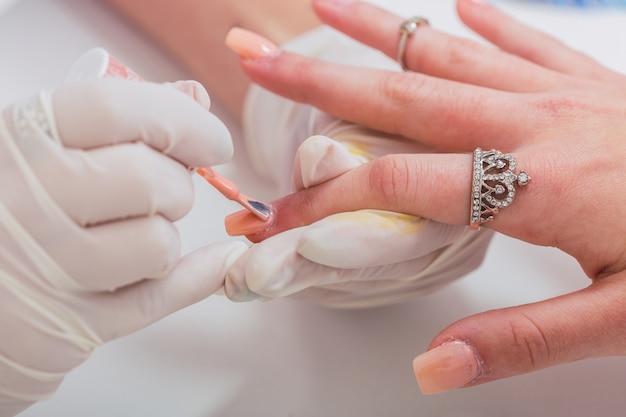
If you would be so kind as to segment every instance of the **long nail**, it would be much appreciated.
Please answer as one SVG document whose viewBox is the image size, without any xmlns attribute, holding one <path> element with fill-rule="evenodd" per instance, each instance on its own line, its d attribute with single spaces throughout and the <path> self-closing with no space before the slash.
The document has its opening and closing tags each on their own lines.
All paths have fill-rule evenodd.
<svg viewBox="0 0 626 417">
<path fill-rule="evenodd" d="M 238 54 L 243 58 L 253 60 L 272 57 L 277 54 L 280 50 L 274 43 L 259 35 L 250 31 L 239 28 L 232 28 L 227 35 L 225 42 L 227 46 Z"/>
<path fill-rule="evenodd" d="M 226 232 L 231 236 L 239 236 L 250 235 L 258 233 L 268 229 L 272 222 L 272 214 L 268 220 L 269 221 L 264 221 L 259 218 L 250 212 L 245 210 L 243 211 L 239 211 L 229 215 L 225 219 L 225 224 Z"/>
<path fill-rule="evenodd" d="M 314 0 L 315 5 L 318 6 L 337 8 L 342 8 L 350 4 L 355 2 L 355 0 Z"/>
<path fill-rule="evenodd" d="M 413 362 L 414 372 L 421 390 L 425 394 L 435 394 L 464 386 L 479 376 L 482 369 L 474 351 L 468 344 L 460 341 L 456 341 L 443 344 L 424 353 L 415 358 Z"/>
</svg>

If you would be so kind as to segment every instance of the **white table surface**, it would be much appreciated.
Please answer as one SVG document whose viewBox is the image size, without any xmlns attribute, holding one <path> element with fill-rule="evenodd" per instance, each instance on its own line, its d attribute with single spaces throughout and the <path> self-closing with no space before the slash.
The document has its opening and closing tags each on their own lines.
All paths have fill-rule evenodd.
<svg viewBox="0 0 626 417">
<path fill-rule="evenodd" d="M 507 380 L 433 396 L 422 396 L 413 377 L 411 360 L 424 350 L 437 332 L 456 319 L 485 310 L 544 299 L 584 287 L 588 282 L 574 260 L 554 249 L 534 247 L 499 235 L 493 242 L 486 261 L 478 271 L 432 295 L 402 305 L 363 311 L 336 311 L 286 300 L 235 304 L 217 295 L 175 314 L 145 330 L 100 348 L 87 362 L 67 377 L 54 399 L 33 406 L 21 415 L 26 417 L 87 416 L 149 416 L 153 417 L 266 416 L 484 416 L 623 416 L 626 405 L 626 358 L 605 358 L 579 362 Z M 22 0 L 0 14 L 0 107 L 45 88 L 58 86 L 73 60 L 92 46 L 103 46 L 146 78 L 159 81 L 187 78 L 184 71 L 95 0 Z M 519 18 L 550 32 L 614 68 L 626 73 L 626 15 L 623 11 L 599 12 L 559 9 L 503 2 L 499 3 Z M 226 238 L 221 219 L 237 208 L 203 183 L 197 182 L 197 206 L 179 223 L 185 251 Z M 435 26 L 469 36 L 454 14 L 451 0 L 409 0 L 415 13 L 429 17 Z M 269 196 L 269 190 L 246 169 L 244 150 L 238 142 L 236 161 L 221 168 L 249 193 L 260 197 Z M 228 120 L 237 137 L 237 125 Z"/>
</svg>

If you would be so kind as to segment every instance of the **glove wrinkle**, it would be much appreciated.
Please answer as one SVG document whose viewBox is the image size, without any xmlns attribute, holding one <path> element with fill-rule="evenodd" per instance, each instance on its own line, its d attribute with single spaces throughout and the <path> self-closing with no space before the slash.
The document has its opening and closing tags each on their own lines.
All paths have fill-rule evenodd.
<svg viewBox="0 0 626 417">
<path fill-rule="evenodd" d="M 11 235 L 15 241 L 38 269 L 41 274 L 46 277 L 52 286 L 71 290 L 77 290 L 81 288 L 45 251 L 18 222 L 4 204 L 0 203 L 0 222 Z M 30 191 L 43 212 L 61 221 L 67 221 L 63 212 L 45 190 L 15 143 L 8 138 L 12 137 L 8 131 L 7 127 L 0 119 L 0 136 L 27 184 Z M 30 138 L 37 133 L 30 129 L 26 137 Z"/>
</svg>

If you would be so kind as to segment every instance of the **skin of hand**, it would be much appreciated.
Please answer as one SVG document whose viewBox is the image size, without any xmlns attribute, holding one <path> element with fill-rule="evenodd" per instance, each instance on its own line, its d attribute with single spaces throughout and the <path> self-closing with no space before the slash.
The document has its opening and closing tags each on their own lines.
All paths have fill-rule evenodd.
<svg viewBox="0 0 626 417">
<path fill-rule="evenodd" d="M 430 155 L 387 155 L 336 178 L 274 202 L 275 221 L 249 237 L 257 242 L 287 229 L 307 224 L 335 213 L 365 209 L 382 209 L 422 216 L 445 223 L 466 225 L 469 221 L 471 151 L 477 147 L 498 149 L 517 158 L 518 167 L 532 175 L 532 183 L 518 191 L 514 204 L 504 209 L 487 227 L 533 244 L 557 247 L 576 258 L 592 283 L 582 290 L 540 302 L 483 313 L 459 320 L 435 336 L 427 352 L 414 359 L 414 370 L 423 393 L 433 393 L 487 382 L 586 358 L 626 354 L 626 240 L 626 145 L 626 78 L 544 34 L 527 27 L 480 0 L 458 0 L 457 11 L 463 22 L 495 47 L 447 35 L 430 26 L 422 25 L 407 41 L 406 62 L 412 72 L 393 72 L 335 65 L 282 51 L 258 40 L 239 50 L 242 67 L 255 83 L 288 98 L 310 104 L 343 119 L 417 140 L 444 149 L 446 153 Z M 400 37 L 398 28 L 405 19 L 356 0 L 313 0 L 314 8 L 322 21 L 395 59 Z"/>
<path fill-rule="evenodd" d="M 191 72 L 193 78 L 199 80 L 233 115 L 240 116 L 243 100 L 250 82 L 241 69 L 235 56 L 226 47 L 223 41 L 229 29 L 235 25 L 260 33 L 274 42 L 280 44 L 320 24 L 310 6 L 310 0 L 213 0 L 209 1 L 183 0 L 174 2 L 167 0 L 105 0 L 109 5 L 161 46 L 179 62 Z"/>
</svg>

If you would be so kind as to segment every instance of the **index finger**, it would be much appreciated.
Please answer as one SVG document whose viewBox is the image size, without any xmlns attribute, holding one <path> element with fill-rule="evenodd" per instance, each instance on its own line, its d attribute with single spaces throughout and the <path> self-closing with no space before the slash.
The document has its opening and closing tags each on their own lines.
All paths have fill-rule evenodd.
<svg viewBox="0 0 626 417">
<path fill-rule="evenodd" d="M 229 161 L 233 152 L 233 147 L 228 129 L 218 118 L 191 98 L 177 90 L 161 85 L 150 83 L 141 83 L 116 79 L 103 79 L 98 81 L 79 83 L 62 88 L 52 93 L 49 105 L 62 143 L 69 148 L 91 149 L 123 142 L 141 141 L 186 165 L 192 167 L 213 165 Z"/>
</svg>

